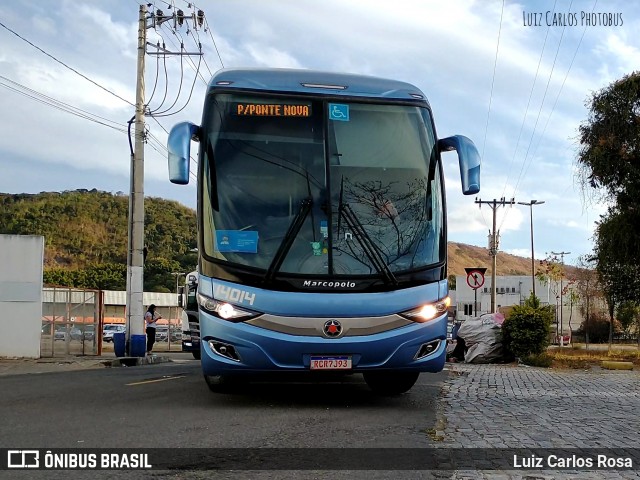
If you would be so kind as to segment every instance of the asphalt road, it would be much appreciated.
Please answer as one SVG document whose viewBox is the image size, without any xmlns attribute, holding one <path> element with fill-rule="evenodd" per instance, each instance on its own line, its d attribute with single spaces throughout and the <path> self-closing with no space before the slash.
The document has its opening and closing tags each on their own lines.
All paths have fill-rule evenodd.
<svg viewBox="0 0 640 480">
<path fill-rule="evenodd" d="M 1 448 L 177 448 L 196 447 L 219 448 L 275 448 L 426 447 L 433 445 L 428 434 L 436 425 L 437 399 L 446 374 L 423 374 L 409 393 L 393 397 L 377 396 L 370 391 L 359 374 L 321 382 L 297 381 L 273 381 L 249 384 L 230 394 L 212 394 L 201 377 L 199 361 L 182 360 L 177 362 L 129 368 L 117 368 L 1 377 L 0 416 L 2 420 Z M 127 478 L 208 478 L 206 472 L 182 470 L 179 474 L 154 472 L 126 472 Z M 32 472 L 26 478 L 63 478 L 101 478 L 101 472 Z M 292 473 L 260 472 L 260 478 L 307 478 Z M 221 474 L 227 478 L 254 478 L 258 475 L 238 471 Z M 328 478 L 347 478 L 347 472 L 333 472 Z M 113 478 L 115 472 L 103 472 L 106 478 Z"/>
</svg>

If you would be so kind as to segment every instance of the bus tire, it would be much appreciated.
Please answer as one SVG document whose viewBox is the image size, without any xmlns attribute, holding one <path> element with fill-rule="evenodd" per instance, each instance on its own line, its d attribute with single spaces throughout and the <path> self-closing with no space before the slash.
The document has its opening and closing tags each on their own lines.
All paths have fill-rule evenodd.
<svg viewBox="0 0 640 480">
<path fill-rule="evenodd" d="M 211 392 L 218 393 L 224 393 L 228 392 L 234 388 L 238 384 L 231 377 L 219 375 L 214 376 L 210 376 L 204 375 L 205 381 Z"/>
<path fill-rule="evenodd" d="M 192 350 L 192 354 L 194 358 L 194 359 L 199 360 L 201 359 L 201 354 L 200 350 L 194 350 L 193 352 Z"/>
<path fill-rule="evenodd" d="M 371 390 L 382 395 L 398 395 L 409 391 L 415 384 L 419 376 L 420 372 L 365 372 L 363 374 L 365 381 Z"/>
</svg>

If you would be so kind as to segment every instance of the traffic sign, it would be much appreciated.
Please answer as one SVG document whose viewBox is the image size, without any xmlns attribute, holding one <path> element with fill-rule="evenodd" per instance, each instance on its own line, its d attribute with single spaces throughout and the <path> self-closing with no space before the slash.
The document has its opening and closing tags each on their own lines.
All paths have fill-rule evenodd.
<svg viewBox="0 0 640 480">
<path fill-rule="evenodd" d="M 467 275 L 466 281 L 470 288 L 475 290 L 483 286 L 485 281 L 484 274 L 487 269 L 485 268 L 465 268 Z"/>
</svg>

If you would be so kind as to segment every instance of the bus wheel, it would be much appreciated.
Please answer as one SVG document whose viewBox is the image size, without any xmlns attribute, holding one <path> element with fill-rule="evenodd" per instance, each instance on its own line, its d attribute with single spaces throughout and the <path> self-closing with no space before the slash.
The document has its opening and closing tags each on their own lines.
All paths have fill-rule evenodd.
<svg viewBox="0 0 640 480">
<path fill-rule="evenodd" d="M 211 391 L 215 393 L 224 393 L 228 392 L 237 386 L 237 382 L 234 382 L 233 379 L 227 376 L 218 375 L 214 376 L 210 376 L 204 375 L 205 382 Z"/>
<path fill-rule="evenodd" d="M 194 359 L 199 360 L 201 359 L 201 354 L 200 350 L 194 350 L 193 352 L 192 350 L 192 354 L 194 358 Z"/>
<path fill-rule="evenodd" d="M 375 392 L 384 395 L 396 395 L 404 393 L 411 389 L 416 382 L 419 376 L 419 372 L 366 372 L 362 374 L 368 386 Z"/>
</svg>

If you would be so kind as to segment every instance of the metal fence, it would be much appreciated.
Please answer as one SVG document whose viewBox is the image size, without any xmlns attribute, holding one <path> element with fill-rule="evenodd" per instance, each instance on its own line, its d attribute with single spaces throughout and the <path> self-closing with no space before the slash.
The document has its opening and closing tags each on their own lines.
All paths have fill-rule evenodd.
<svg viewBox="0 0 640 480">
<path fill-rule="evenodd" d="M 101 291 L 69 288 L 44 288 L 43 292 L 42 313 L 41 357 L 52 357 L 74 355 L 99 355 L 101 351 L 101 332 L 103 321 L 103 295 Z"/>
</svg>

